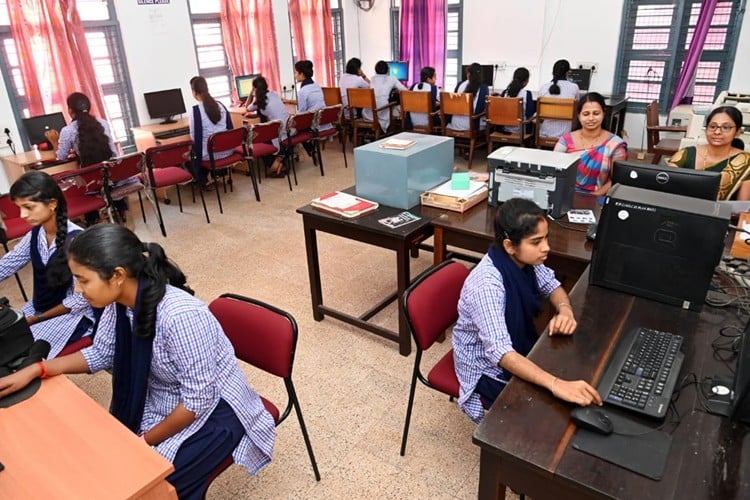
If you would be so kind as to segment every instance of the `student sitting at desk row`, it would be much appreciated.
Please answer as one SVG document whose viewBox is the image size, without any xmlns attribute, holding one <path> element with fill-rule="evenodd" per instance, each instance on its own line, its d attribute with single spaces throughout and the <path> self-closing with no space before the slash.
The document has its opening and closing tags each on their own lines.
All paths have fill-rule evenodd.
<svg viewBox="0 0 750 500">
<path fill-rule="evenodd" d="M 124 425 L 173 463 L 175 471 L 166 478 L 175 488 L 180 499 L 202 499 L 214 470 L 230 456 L 250 473 L 255 474 L 270 462 L 275 438 L 275 423 L 258 396 L 248 385 L 234 355 L 233 348 L 216 320 L 204 303 L 194 298 L 183 273 L 168 260 L 161 246 L 154 243 L 143 244 L 129 229 L 111 224 L 101 224 L 86 230 L 73 240 L 68 251 L 70 268 L 76 279 L 76 287 L 93 307 L 103 308 L 94 345 L 74 354 L 34 364 L 0 379 L 0 397 L 16 392 L 35 379 L 70 373 L 92 373 L 111 368 L 113 385 L 111 412 Z"/>
<path fill-rule="evenodd" d="M 495 241 L 489 251 L 467 277 L 461 292 L 458 306 L 459 318 L 453 329 L 452 339 L 456 374 L 460 384 L 459 406 L 473 421 L 479 423 L 484 415 L 484 410 L 490 407 L 513 375 L 532 383 L 545 387 L 557 398 L 583 406 L 594 403 L 601 406 L 602 400 L 596 389 L 583 380 L 565 381 L 525 358 L 539 337 L 533 320 L 540 310 L 540 298 L 547 296 L 557 310 L 549 325 L 549 335 L 570 335 L 574 333 L 577 323 L 567 294 L 555 277 L 553 271 L 543 264 L 550 250 L 547 238 L 548 226 L 545 212 L 530 200 L 515 198 L 502 203 L 495 217 Z"/>
</svg>

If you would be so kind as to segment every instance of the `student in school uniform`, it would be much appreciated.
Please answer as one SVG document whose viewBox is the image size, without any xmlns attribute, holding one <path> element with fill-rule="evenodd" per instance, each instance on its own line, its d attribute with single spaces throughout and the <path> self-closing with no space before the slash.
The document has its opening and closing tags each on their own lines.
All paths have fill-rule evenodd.
<svg viewBox="0 0 750 500">
<path fill-rule="evenodd" d="M 555 376 L 526 358 L 538 337 L 533 317 L 539 313 L 541 297 L 548 297 L 557 311 L 549 323 L 549 335 L 571 335 L 576 330 L 577 323 L 567 294 L 555 277 L 554 272 L 544 264 L 550 249 L 548 242 L 548 225 L 545 212 L 529 199 L 513 198 L 502 204 L 495 217 L 495 241 L 489 251 L 471 272 L 463 286 L 458 305 L 459 317 L 452 336 L 456 374 L 460 384 L 459 406 L 474 422 L 478 424 L 513 375 L 546 388 L 557 398 L 583 406 L 602 403 L 601 397 L 593 387 L 583 380 L 567 381 Z"/>
<path fill-rule="evenodd" d="M 248 100 L 247 112 L 257 112 L 262 123 L 277 120 L 281 120 L 281 128 L 280 132 L 283 138 L 285 134 L 286 126 L 289 114 L 278 93 L 269 90 L 267 80 L 262 76 L 258 76 L 253 81 L 253 91 Z M 274 159 L 273 163 L 270 168 L 271 173 L 276 176 L 283 176 L 283 168 L 285 153 L 281 151 Z M 272 141 L 277 150 L 280 146 L 279 139 L 276 138 Z"/>
<path fill-rule="evenodd" d="M 474 104 L 473 113 L 478 114 L 484 112 L 486 108 L 486 99 L 489 94 L 489 87 L 482 82 L 481 66 L 477 63 L 472 63 L 467 69 L 467 73 L 468 79 L 459 84 L 456 90 L 457 93 L 470 93 L 474 95 Z M 450 122 L 446 127 L 452 130 L 470 130 L 470 118 L 467 116 L 452 116 Z M 477 130 L 483 130 L 486 126 L 486 119 L 482 117 L 477 125 Z"/>
<path fill-rule="evenodd" d="M 579 87 L 576 83 L 568 81 L 567 77 L 571 69 L 570 64 L 567 60 L 562 59 L 555 62 L 553 69 L 553 80 L 544 84 L 540 89 L 538 96 L 543 97 L 579 99 L 580 95 Z M 567 133 L 571 132 L 572 126 L 571 122 L 567 121 L 553 120 L 544 120 L 540 126 L 539 135 L 545 137 L 553 137 L 558 138 Z"/>
<path fill-rule="evenodd" d="M 345 73 L 340 76 L 339 84 L 342 100 L 342 104 L 345 109 L 348 105 L 348 100 L 347 89 L 352 88 L 369 88 L 370 80 L 364 73 L 361 68 L 362 66 L 361 60 L 357 58 L 351 58 L 346 65 Z"/>
<path fill-rule="evenodd" d="M 210 160 L 207 146 L 209 136 L 215 133 L 233 129 L 231 117 L 224 105 L 211 96 L 205 78 L 201 76 L 194 76 L 190 81 L 193 96 L 199 103 L 193 106 L 189 118 L 190 135 L 193 141 L 194 163 L 194 173 L 202 189 L 207 190 L 212 189 L 208 176 L 208 170 L 201 166 L 201 162 Z M 233 154 L 233 150 L 214 152 L 214 159 L 225 158 Z"/>
<path fill-rule="evenodd" d="M 299 60 L 295 65 L 295 80 L 300 83 L 300 88 L 297 94 L 297 108 L 298 112 L 313 111 L 322 109 L 326 107 L 324 97 L 321 86 L 314 82 L 312 78 L 314 74 L 313 63 L 308 60 Z M 315 150 L 313 142 L 309 141 L 302 144 L 304 148 L 311 157 L 315 158 Z M 320 131 L 328 130 L 333 128 L 332 124 L 325 124 L 320 129 Z"/>
<path fill-rule="evenodd" d="M 254 475 L 270 462 L 275 438 L 275 423 L 258 396 L 248 385 L 235 357 L 232 345 L 205 304 L 192 296 L 184 275 L 166 256 L 162 247 L 154 243 L 143 243 L 129 229 L 111 224 L 99 224 L 81 233 L 69 246 L 69 262 L 79 290 L 93 307 L 104 307 L 93 346 L 76 353 L 48 361 L 41 361 L 0 379 L 0 397 L 16 391 L 34 379 L 70 373 L 90 373 L 112 369 L 113 391 L 110 412 L 124 425 L 173 463 L 175 471 L 166 478 L 175 488 L 180 500 L 202 499 L 212 473 L 231 454 L 235 462 Z"/>
<path fill-rule="evenodd" d="M 67 261 L 65 249 L 71 238 L 81 232 L 82 228 L 68 220 L 66 201 L 60 188 L 53 178 L 41 171 L 31 171 L 22 175 L 10 188 L 10 197 L 20 209 L 21 217 L 34 228 L 23 237 L 15 247 L 0 259 L 0 280 L 6 279 L 28 264 L 32 264 L 34 287 L 32 300 L 25 304 L 22 310 L 36 340 L 46 340 L 50 345 L 49 357 L 54 358 L 68 344 L 90 334 L 95 320 L 95 313 L 80 294 L 74 293 L 73 279 Z"/>
<path fill-rule="evenodd" d="M 413 85 L 410 90 L 414 91 L 429 92 L 431 96 L 432 112 L 439 110 L 439 90 L 436 84 L 436 73 L 435 68 L 427 66 L 421 69 L 420 74 L 420 82 Z M 406 126 L 409 130 L 416 126 L 427 126 L 429 122 L 429 115 L 422 113 L 413 113 L 409 112 L 406 118 Z M 433 125 L 439 125 L 439 117 L 436 116 Z"/>
<path fill-rule="evenodd" d="M 379 108 L 388 104 L 392 91 L 396 90 L 398 91 L 407 90 L 405 86 L 398 80 L 389 74 L 389 65 L 384 61 L 378 61 L 375 66 L 375 70 L 376 74 L 371 78 L 370 84 L 370 88 L 374 89 L 375 97 L 375 106 Z M 386 133 L 390 125 L 390 111 L 386 109 L 378 112 L 378 117 L 379 123 L 383 132 Z M 368 121 L 373 121 L 373 110 L 369 109 L 362 109 L 362 118 Z"/>
<path fill-rule="evenodd" d="M 519 67 L 514 72 L 512 80 L 506 88 L 501 94 L 502 97 L 520 97 L 523 102 L 522 107 L 525 120 L 530 118 L 534 113 L 534 102 L 531 92 L 525 88 L 528 85 L 530 76 L 529 70 L 523 67 Z M 521 128 L 517 126 L 508 127 L 504 127 L 504 131 L 511 134 L 518 134 Z M 530 124 L 526 126 L 530 128 Z"/>
</svg>

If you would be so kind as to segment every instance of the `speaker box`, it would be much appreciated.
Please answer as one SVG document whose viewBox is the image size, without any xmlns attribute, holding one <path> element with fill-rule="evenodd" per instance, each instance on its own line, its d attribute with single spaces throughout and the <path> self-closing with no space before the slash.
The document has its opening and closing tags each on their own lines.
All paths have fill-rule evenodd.
<svg viewBox="0 0 750 500">
<path fill-rule="evenodd" d="M 593 251 L 589 279 L 590 283 L 696 311 L 701 311 L 715 267 L 720 260 L 730 219 L 730 208 L 720 203 L 620 185 L 616 185 L 608 194 L 601 215 Z"/>
</svg>

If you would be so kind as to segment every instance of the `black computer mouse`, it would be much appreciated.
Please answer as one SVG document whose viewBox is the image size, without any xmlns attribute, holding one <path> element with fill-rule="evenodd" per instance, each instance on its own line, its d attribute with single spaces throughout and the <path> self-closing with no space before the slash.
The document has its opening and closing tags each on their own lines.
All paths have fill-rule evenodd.
<svg viewBox="0 0 750 500">
<path fill-rule="evenodd" d="M 588 406 L 586 407 L 579 407 L 572 410 L 571 414 L 571 418 L 578 427 L 594 432 L 599 433 L 604 435 L 608 435 L 612 433 L 614 429 L 612 422 L 602 409 L 594 407 Z"/>
<path fill-rule="evenodd" d="M 597 225 L 596 223 L 593 223 L 588 226 L 586 233 L 586 239 L 591 241 L 595 240 L 596 237 Z"/>
</svg>

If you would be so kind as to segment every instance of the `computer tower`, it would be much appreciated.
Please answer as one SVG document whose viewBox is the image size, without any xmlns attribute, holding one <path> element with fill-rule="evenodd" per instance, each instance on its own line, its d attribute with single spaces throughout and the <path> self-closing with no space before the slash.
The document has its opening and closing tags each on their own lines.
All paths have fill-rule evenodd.
<svg viewBox="0 0 750 500">
<path fill-rule="evenodd" d="M 696 311 L 701 310 L 714 270 L 720 259 L 730 218 L 730 208 L 720 203 L 621 185 L 617 185 L 609 191 L 602 210 L 593 251 L 589 279 L 590 283 Z"/>
</svg>

